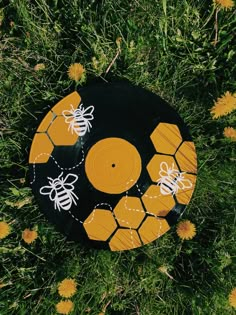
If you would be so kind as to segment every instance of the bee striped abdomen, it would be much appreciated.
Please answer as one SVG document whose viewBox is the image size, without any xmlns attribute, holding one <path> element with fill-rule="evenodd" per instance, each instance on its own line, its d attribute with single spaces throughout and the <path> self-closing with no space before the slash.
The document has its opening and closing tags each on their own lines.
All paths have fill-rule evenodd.
<svg viewBox="0 0 236 315">
<path fill-rule="evenodd" d="M 61 188 L 57 191 L 57 195 L 56 197 L 59 208 L 60 207 L 64 210 L 69 210 L 71 206 L 72 202 L 70 194 L 65 189 L 62 185 Z"/>
</svg>

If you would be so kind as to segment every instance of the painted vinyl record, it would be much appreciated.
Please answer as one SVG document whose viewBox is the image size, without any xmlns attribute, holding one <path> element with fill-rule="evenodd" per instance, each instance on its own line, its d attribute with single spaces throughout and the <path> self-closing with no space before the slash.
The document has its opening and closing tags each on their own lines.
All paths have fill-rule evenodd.
<svg viewBox="0 0 236 315">
<path fill-rule="evenodd" d="M 83 88 L 78 92 L 71 93 L 56 104 L 46 115 L 39 126 L 34 136 L 29 156 L 31 184 L 41 210 L 52 224 L 71 240 L 79 241 L 91 247 L 106 248 L 115 251 L 133 249 L 154 241 L 169 230 L 176 222 L 190 201 L 196 183 L 197 161 L 196 151 L 187 127 L 174 109 L 157 95 L 126 82 L 99 84 Z"/>
</svg>

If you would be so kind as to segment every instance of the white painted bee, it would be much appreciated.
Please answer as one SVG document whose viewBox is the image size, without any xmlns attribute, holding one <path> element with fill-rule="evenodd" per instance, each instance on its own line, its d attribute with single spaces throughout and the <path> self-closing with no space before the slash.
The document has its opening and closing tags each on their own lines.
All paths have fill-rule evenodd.
<svg viewBox="0 0 236 315">
<path fill-rule="evenodd" d="M 160 185 L 160 192 L 164 195 L 168 195 L 172 194 L 173 195 L 177 193 L 179 189 L 184 190 L 182 189 L 187 189 L 192 187 L 192 184 L 190 180 L 185 178 L 184 177 L 185 172 L 181 172 L 178 170 L 174 168 L 174 163 L 172 163 L 172 167 L 168 167 L 168 164 L 165 162 L 161 162 L 160 166 L 160 170 L 159 173 L 160 177 L 157 181 L 157 184 Z"/>
<path fill-rule="evenodd" d="M 83 104 L 80 105 L 78 109 L 74 109 L 72 103 L 71 105 L 71 110 L 64 110 L 62 113 L 65 119 L 65 122 L 69 124 L 68 130 L 71 130 L 72 135 L 74 131 L 78 136 L 83 136 L 88 132 L 89 132 L 92 126 L 90 122 L 90 121 L 94 119 L 93 113 L 94 109 L 94 106 L 90 106 L 86 108 L 83 108 Z"/>
<path fill-rule="evenodd" d="M 76 200 L 78 200 L 78 198 L 74 192 L 73 193 L 74 187 L 73 183 L 74 183 L 78 180 L 78 176 L 74 174 L 69 174 L 64 178 L 62 177 L 63 173 L 63 171 L 57 178 L 53 179 L 49 177 L 47 177 L 49 181 L 49 185 L 48 186 L 44 186 L 40 188 L 40 193 L 43 195 L 49 195 L 50 200 L 55 202 L 54 203 L 54 210 L 58 209 L 60 212 L 62 208 L 63 210 L 68 211 L 71 207 L 73 203 L 77 206 Z"/>
</svg>

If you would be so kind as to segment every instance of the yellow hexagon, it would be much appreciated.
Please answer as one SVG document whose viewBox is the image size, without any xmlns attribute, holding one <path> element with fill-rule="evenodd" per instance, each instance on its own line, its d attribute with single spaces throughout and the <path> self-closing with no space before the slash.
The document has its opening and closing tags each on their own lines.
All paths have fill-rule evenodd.
<svg viewBox="0 0 236 315">
<path fill-rule="evenodd" d="M 151 185 L 142 197 L 142 200 L 148 213 L 153 214 L 159 216 L 163 216 L 167 215 L 170 210 L 175 206 L 175 201 L 172 195 L 172 194 L 167 195 L 163 195 L 160 190 L 160 186 L 156 185 Z"/>
<path fill-rule="evenodd" d="M 197 171 L 197 157 L 195 149 L 194 143 L 190 141 L 184 141 L 178 150 L 175 156 L 181 170 L 182 171 L 194 173 L 198 172 Z"/>
<path fill-rule="evenodd" d="M 43 133 L 38 133 L 40 134 L 35 134 L 34 138 L 32 142 L 29 159 L 29 163 L 46 163 L 48 160 L 53 150 L 53 145 L 49 138 L 48 138 L 47 134 Z"/>
<path fill-rule="evenodd" d="M 54 115 L 51 111 L 49 111 L 40 124 L 37 130 L 37 132 L 46 132 L 46 131 L 48 128 L 51 122 L 53 121 Z"/>
<path fill-rule="evenodd" d="M 159 123 L 158 125 L 152 133 L 150 137 L 157 152 L 168 154 L 173 154 L 177 151 L 176 150 L 182 141 L 182 139 L 181 135 L 177 126 L 173 124 L 163 123 Z"/>
<path fill-rule="evenodd" d="M 72 105 L 74 109 L 78 108 L 79 102 L 80 104 L 81 98 L 80 96 L 76 91 L 70 94 L 65 97 L 55 105 L 52 109 L 53 112 L 57 115 L 62 115 L 62 112 L 65 110 L 71 110 L 71 105 Z"/>
<path fill-rule="evenodd" d="M 62 116 L 60 116 L 56 118 L 50 126 L 48 130 L 48 133 L 50 137 L 55 145 L 74 145 L 76 142 L 78 138 L 78 136 L 74 131 L 72 134 L 72 130 L 70 130 L 68 129 L 68 125 L 65 121 L 65 118 Z"/>
<path fill-rule="evenodd" d="M 139 247 L 142 245 L 137 232 L 135 230 L 129 229 L 118 229 L 114 235 L 109 243 L 110 249 L 113 251 L 127 250 Z"/>
<path fill-rule="evenodd" d="M 112 214 L 113 213 L 108 210 L 98 209 L 94 209 L 92 212 L 84 222 L 83 225 L 86 232 L 90 240 L 106 241 L 115 230 L 117 226 L 114 218 Z"/>
<path fill-rule="evenodd" d="M 126 197 L 122 197 L 114 209 L 114 213 L 116 218 L 121 227 L 137 228 L 140 224 L 145 216 L 145 212 L 142 206 L 140 199 L 136 197 L 132 197 L 124 196 Z"/>
<path fill-rule="evenodd" d="M 195 175 L 187 174 L 183 174 L 184 179 L 183 179 L 179 185 L 179 188 L 177 193 L 176 194 L 177 201 L 182 204 L 188 205 L 187 204 L 189 203 L 193 193 L 195 187 L 196 181 L 196 177 Z"/>
<path fill-rule="evenodd" d="M 146 244 L 151 242 L 158 238 L 169 230 L 170 228 L 166 220 L 161 218 L 147 217 L 138 231 L 143 243 Z"/>
<path fill-rule="evenodd" d="M 160 178 L 161 177 L 160 172 L 163 169 L 161 168 L 173 168 L 177 170 L 178 170 L 178 167 L 173 157 L 171 156 L 161 155 L 157 154 L 153 156 L 153 157 L 148 164 L 147 167 L 148 172 L 153 182 L 157 182 Z M 162 163 L 162 162 L 166 163 L 166 165 L 160 163 Z M 164 166 L 161 166 L 162 165 Z M 166 166 L 167 164 L 167 167 Z"/>
</svg>

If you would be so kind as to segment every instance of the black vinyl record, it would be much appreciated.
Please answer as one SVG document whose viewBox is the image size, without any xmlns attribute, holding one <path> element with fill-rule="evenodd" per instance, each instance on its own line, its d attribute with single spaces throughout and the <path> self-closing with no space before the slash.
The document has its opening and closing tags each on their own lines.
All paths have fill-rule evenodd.
<svg viewBox="0 0 236 315">
<path fill-rule="evenodd" d="M 150 243 L 169 230 L 183 212 L 190 200 L 196 183 L 197 159 L 194 145 L 187 127 L 174 109 L 157 95 L 125 82 L 99 84 L 82 88 L 77 92 L 73 92 L 57 103 L 46 115 L 39 126 L 32 142 L 29 160 L 30 166 L 31 185 L 42 212 L 63 234 L 67 235 L 69 239 L 85 243 L 89 246 L 109 249 L 113 251 L 131 249 Z"/>
</svg>

